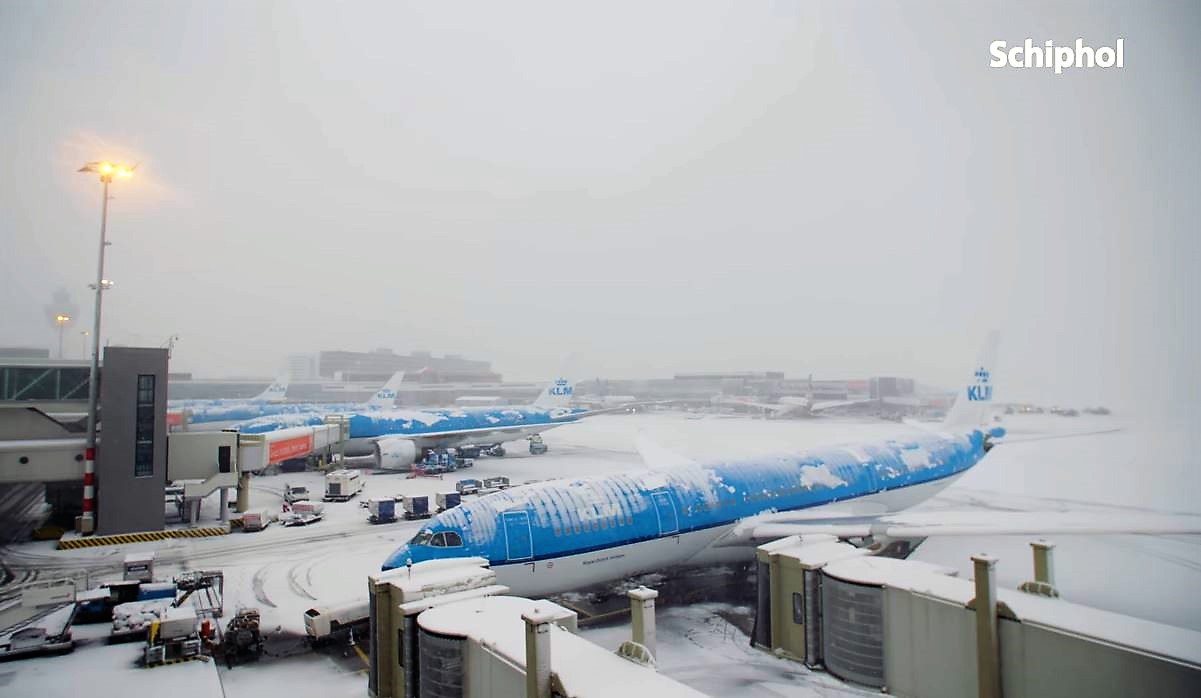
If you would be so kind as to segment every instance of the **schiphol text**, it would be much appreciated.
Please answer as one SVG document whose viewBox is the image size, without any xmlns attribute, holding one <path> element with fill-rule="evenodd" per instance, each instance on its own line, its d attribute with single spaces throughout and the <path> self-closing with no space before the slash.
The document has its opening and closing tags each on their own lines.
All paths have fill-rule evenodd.
<svg viewBox="0 0 1201 698">
<path fill-rule="evenodd" d="M 1103 46 L 1096 48 L 1086 45 L 1083 39 L 1076 39 L 1073 46 L 1056 45 L 1051 39 L 1039 44 L 1027 37 L 1022 44 L 1009 47 L 1005 40 L 992 41 L 990 45 L 990 68 L 1039 68 L 1054 69 L 1055 74 L 1062 74 L 1065 68 L 1124 68 L 1124 38 L 1117 38 L 1114 46 Z"/>
</svg>

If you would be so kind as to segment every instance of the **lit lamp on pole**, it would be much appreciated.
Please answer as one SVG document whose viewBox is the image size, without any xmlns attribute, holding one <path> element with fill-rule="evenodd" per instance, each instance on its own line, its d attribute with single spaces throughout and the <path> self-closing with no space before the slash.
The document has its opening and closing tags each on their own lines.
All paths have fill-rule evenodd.
<svg viewBox="0 0 1201 698">
<path fill-rule="evenodd" d="M 58 326 L 58 358 L 63 360 L 63 332 L 65 324 L 72 319 L 68 314 L 60 313 L 55 316 L 55 321 Z"/>
<path fill-rule="evenodd" d="M 98 399 L 99 345 L 103 291 L 111 289 L 112 283 L 104 278 L 104 261 L 106 248 L 109 244 L 106 239 L 107 214 L 109 197 L 108 190 L 114 179 L 126 179 L 132 176 L 136 167 L 108 161 L 93 161 L 86 164 L 77 171 L 97 174 L 102 184 L 102 210 L 96 283 L 89 285 L 95 292 L 91 359 L 89 375 L 89 405 L 87 417 L 87 430 L 85 462 L 83 510 L 78 527 L 81 533 L 92 533 L 95 527 L 94 500 L 94 475 L 96 447 Z"/>
</svg>

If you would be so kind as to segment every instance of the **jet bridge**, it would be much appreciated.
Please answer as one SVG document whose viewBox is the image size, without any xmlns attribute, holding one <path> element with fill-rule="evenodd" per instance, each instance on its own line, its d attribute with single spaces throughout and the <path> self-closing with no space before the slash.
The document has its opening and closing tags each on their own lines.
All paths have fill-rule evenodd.
<svg viewBox="0 0 1201 698">
<path fill-rule="evenodd" d="M 167 438 L 167 481 L 181 483 L 186 506 L 194 507 L 189 516 L 194 522 L 198 516 L 197 502 L 215 491 L 238 487 L 241 495 L 248 495 L 249 473 L 263 470 L 273 464 L 318 453 L 334 453 L 348 436 L 349 426 L 345 416 L 328 417 L 325 424 L 297 427 L 259 435 L 243 435 L 235 431 L 170 433 Z M 36 408 L 21 406 L 0 406 L 0 483 L 81 483 L 84 476 L 85 437 Z M 104 482 L 99 482 L 98 497 L 104 497 Z M 241 496 L 238 501 L 245 506 L 247 496 Z M 98 441 L 103 449 L 103 428 Z M 222 521 L 227 510 L 223 500 Z"/>
</svg>

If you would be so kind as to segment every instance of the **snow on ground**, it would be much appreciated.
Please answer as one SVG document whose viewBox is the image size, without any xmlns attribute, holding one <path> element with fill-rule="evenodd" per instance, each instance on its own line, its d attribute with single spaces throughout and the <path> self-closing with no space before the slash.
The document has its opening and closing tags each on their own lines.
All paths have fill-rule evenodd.
<svg viewBox="0 0 1201 698">
<path fill-rule="evenodd" d="M 7 696 L 36 696 L 40 698 L 76 698 L 82 695 L 98 698 L 126 698 L 130 696 L 170 696 L 174 698 L 214 698 L 222 695 L 221 681 L 212 661 L 192 661 L 146 669 L 137 665 L 144 651 L 141 643 L 107 645 L 100 641 L 94 641 L 69 654 L 49 657 L 37 657 L 0 664 L 0 694 Z"/>
<path fill-rule="evenodd" d="M 520 441 L 511 443 L 506 458 L 478 458 L 476 468 L 439 479 L 408 479 L 404 473 L 368 474 L 365 493 L 347 503 L 326 503 L 326 519 L 307 527 L 285 528 L 277 524 L 262 532 L 60 552 L 44 541 L 6 548 L 4 563 L 15 570 L 31 569 L 44 578 L 72 570 L 89 569 L 93 583 L 119 577 L 122 558 L 129 551 L 151 549 L 158 551 L 157 576 L 166 579 L 184 569 L 221 569 L 225 572 L 227 616 L 243 605 L 261 609 L 264 628 L 278 644 L 290 640 L 301 653 L 302 615 L 307 608 L 366 596 L 366 578 L 391 551 L 419 531 L 420 521 L 371 526 L 358 502 L 377 495 L 432 494 L 452 490 L 457 478 L 507 475 L 515 485 L 527 480 L 628 471 L 645 467 L 636 451 L 640 436 L 684 457 L 702 461 L 893 437 L 913 429 L 938 427 L 852 419 L 770 420 L 675 413 L 600 416 L 545 432 L 549 454 L 531 457 Z M 1034 415 L 1006 417 L 1011 439 L 924 509 L 1099 511 L 1119 518 L 1125 511 L 1200 512 L 1201 469 L 1192 466 L 1200 435 L 1166 425 L 1125 427 L 1120 418 Z M 1194 597 L 1201 584 L 1201 541 L 1196 537 L 1056 537 L 1056 583 L 1069 600 L 1201 631 L 1201 606 Z M 750 649 L 744 636 L 708 606 L 660 608 L 661 664 L 670 675 L 715 695 L 747 690 L 749 695 L 858 694 L 823 674 L 810 675 L 803 667 Z M 228 696 L 269 694 L 284 681 L 294 697 L 366 694 L 361 662 L 352 654 L 343 660 L 307 652 L 220 672 Z M 1012 587 L 1030 577 L 1030 555 L 1025 537 L 931 539 L 920 548 L 915 558 L 956 568 L 967 578 L 970 554 L 985 550 L 999 556 L 1000 584 Z M 67 656 L 0 664 L 0 685 L 38 686 L 37 694 L 54 695 L 60 677 L 104 662 L 122 682 L 130 646 L 111 648 L 88 645 Z M 303 484 L 316 494 L 324 489 L 320 472 L 253 477 L 252 506 L 279 511 L 285 484 Z M 625 628 L 589 630 L 589 636 L 612 648 Z M 217 520 L 217 496 L 206 501 L 201 522 Z M 180 667 L 161 667 L 147 672 L 176 672 Z M 48 662 L 69 671 L 43 671 Z M 1047 435 L 1092 434 L 1052 439 Z"/>
</svg>

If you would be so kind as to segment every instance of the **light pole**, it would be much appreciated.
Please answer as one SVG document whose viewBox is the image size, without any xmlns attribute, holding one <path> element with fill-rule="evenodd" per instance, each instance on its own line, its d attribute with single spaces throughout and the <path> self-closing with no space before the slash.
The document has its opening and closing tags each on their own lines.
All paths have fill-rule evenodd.
<svg viewBox="0 0 1201 698">
<path fill-rule="evenodd" d="M 86 358 L 87 354 L 88 344 L 88 338 L 90 335 L 90 331 L 85 329 L 80 332 L 81 338 L 81 358 Z"/>
<path fill-rule="evenodd" d="M 66 323 L 72 319 L 71 317 L 62 313 L 56 315 L 55 320 L 58 326 L 58 357 L 60 360 L 64 358 L 63 343 L 63 330 Z"/>
<path fill-rule="evenodd" d="M 125 178 L 131 177 L 134 168 L 106 161 L 96 161 L 85 164 L 78 172 L 97 173 L 103 185 L 102 202 L 102 213 L 96 282 L 93 286 L 95 293 L 91 359 L 89 375 L 89 401 L 85 455 L 84 490 L 81 519 L 79 527 L 80 533 L 89 534 L 94 531 L 95 464 L 98 397 L 98 384 L 102 295 L 110 286 L 104 278 L 104 258 L 107 245 L 106 234 L 108 199 L 108 188 L 114 177 Z"/>
</svg>

